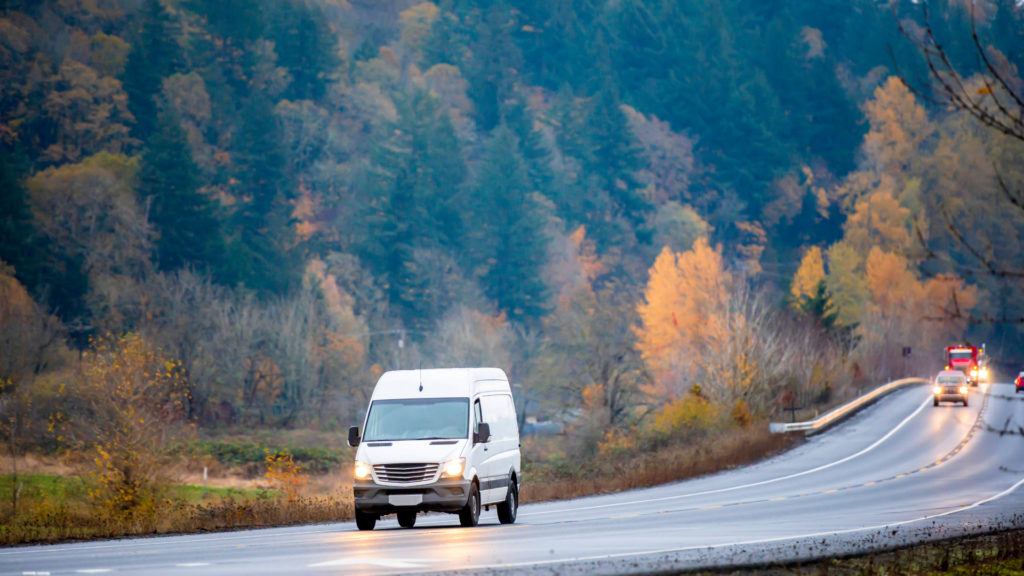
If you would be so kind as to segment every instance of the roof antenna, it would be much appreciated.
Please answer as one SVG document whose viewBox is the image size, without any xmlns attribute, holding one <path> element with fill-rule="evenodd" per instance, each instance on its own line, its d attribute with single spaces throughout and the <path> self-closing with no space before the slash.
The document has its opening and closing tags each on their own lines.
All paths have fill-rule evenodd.
<svg viewBox="0 0 1024 576">
<path fill-rule="evenodd" d="M 421 392 L 423 391 L 422 374 L 422 361 L 421 359 L 421 364 L 419 370 L 419 391 Z"/>
</svg>

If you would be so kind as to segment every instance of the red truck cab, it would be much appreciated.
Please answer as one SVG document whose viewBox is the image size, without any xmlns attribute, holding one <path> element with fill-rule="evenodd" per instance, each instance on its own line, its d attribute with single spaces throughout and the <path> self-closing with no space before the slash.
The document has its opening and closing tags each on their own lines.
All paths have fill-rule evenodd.
<svg viewBox="0 0 1024 576">
<path fill-rule="evenodd" d="M 979 363 L 979 351 L 977 347 L 966 345 L 950 346 L 946 348 L 947 370 L 959 370 L 965 374 L 970 385 L 977 386 L 980 380 L 987 376 L 982 374 L 982 367 Z"/>
</svg>

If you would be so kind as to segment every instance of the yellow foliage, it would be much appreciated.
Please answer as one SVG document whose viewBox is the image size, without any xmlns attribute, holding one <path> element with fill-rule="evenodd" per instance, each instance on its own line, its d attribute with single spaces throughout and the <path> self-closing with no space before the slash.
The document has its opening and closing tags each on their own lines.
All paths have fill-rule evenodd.
<svg viewBox="0 0 1024 576">
<path fill-rule="evenodd" d="M 603 386 L 599 384 L 592 384 L 585 387 L 582 392 L 582 396 L 585 412 L 592 414 L 602 410 L 605 406 L 605 391 Z"/>
<path fill-rule="evenodd" d="M 899 173 L 903 171 L 917 154 L 919 146 L 932 135 L 935 129 L 923 107 L 917 104 L 912 94 L 900 78 L 893 76 L 875 90 L 873 98 L 865 104 L 865 112 L 870 123 L 871 128 L 864 141 L 863 149 L 867 157 L 874 165 L 874 169 L 880 172 Z"/>
<path fill-rule="evenodd" d="M 876 246 L 871 249 L 866 262 L 866 279 L 873 303 L 883 315 L 890 315 L 896 313 L 901 305 L 911 302 L 919 302 L 923 294 L 923 287 L 913 272 L 908 269 L 906 259 L 896 254 L 885 252 Z"/>
<path fill-rule="evenodd" d="M 629 430 L 623 430 L 614 428 L 606 430 L 601 440 L 598 441 L 598 456 L 608 461 L 619 461 L 624 457 L 632 455 L 637 452 L 638 442 L 638 437 L 635 427 L 631 427 Z"/>
<path fill-rule="evenodd" d="M 682 397 L 674 400 L 666 404 L 654 414 L 650 427 L 650 433 L 656 437 L 668 439 L 683 433 L 707 429 L 713 426 L 719 418 L 717 407 L 706 399 L 694 394 L 687 394 Z"/>
<path fill-rule="evenodd" d="M 725 308 L 729 296 L 732 278 L 724 268 L 720 250 L 711 248 L 704 238 L 698 238 L 691 250 L 677 255 L 667 247 L 661 252 L 651 269 L 643 300 L 637 308 L 642 324 L 637 330 L 637 347 L 652 370 L 654 385 L 648 392 L 661 397 L 678 397 L 684 390 L 677 385 L 680 372 L 692 376 L 694 365 L 699 358 L 698 350 L 722 339 L 726 331 Z"/>
<path fill-rule="evenodd" d="M 845 232 L 844 240 L 862 254 L 866 254 L 874 245 L 890 251 L 903 251 L 910 245 L 911 238 L 908 223 L 910 211 L 901 205 L 891 188 L 881 188 L 856 201 L 854 211 L 848 218 L 844 228 Z"/>
<path fill-rule="evenodd" d="M 827 251 L 828 265 L 828 273 L 826 277 L 826 282 L 831 301 L 837 312 L 837 324 L 844 326 L 851 326 L 859 322 L 864 305 L 868 297 L 868 291 L 863 272 L 863 258 L 846 240 L 832 245 Z"/>
<path fill-rule="evenodd" d="M 824 263 L 820 247 L 813 246 L 806 252 L 794 277 L 791 288 L 791 293 L 794 305 L 798 305 L 803 299 L 813 297 L 819 284 L 825 279 Z"/>
<path fill-rule="evenodd" d="M 265 457 L 266 471 L 263 478 L 268 482 L 271 489 L 279 490 L 289 502 L 297 501 L 308 484 L 309 476 L 302 472 L 302 468 L 300 464 L 295 463 L 293 455 L 288 451 L 273 452 L 265 449 Z"/>
<path fill-rule="evenodd" d="M 731 415 L 732 419 L 739 425 L 744 427 L 748 425 L 752 422 L 752 416 L 748 404 L 741 398 L 737 398 L 732 408 Z"/>
</svg>

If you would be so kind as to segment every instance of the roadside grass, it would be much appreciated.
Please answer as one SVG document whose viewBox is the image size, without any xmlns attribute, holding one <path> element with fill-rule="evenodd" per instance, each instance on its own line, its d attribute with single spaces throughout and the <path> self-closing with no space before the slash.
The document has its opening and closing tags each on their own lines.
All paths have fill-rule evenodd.
<svg viewBox="0 0 1024 576">
<path fill-rule="evenodd" d="M 98 505 L 89 494 L 96 487 L 92 477 L 67 474 L 19 474 L 16 489 L 10 474 L 0 474 L 0 545 L 238 529 L 351 520 L 354 516 L 351 488 L 351 449 L 340 444 L 305 447 L 295 441 L 300 438 L 317 443 L 324 439 L 308 434 L 292 438 L 265 436 L 226 436 L 189 443 L 183 451 L 182 475 L 191 483 L 159 485 L 137 509 L 113 512 Z M 573 451 L 571 438 L 524 438 L 524 482 L 522 502 L 531 502 L 578 497 L 655 485 L 718 471 L 758 460 L 795 445 L 799 438 L 767 434 L 761 422 L 746 427 L 721 430 L 684 443 L 667 444 L 656 449 L 616 451 L 582 458 Z M 292 454 L 284 467 L 268 472 L 267 452 Z M 199 485 L 204 465 L 213 471 L 206 487 Z M 13 512 L 12 490 L 18 489 L 17 514 Z"/>
<path fill-rule="evenodd" d="M 705 576 L 885 576 L 906 575 L 953 576 L 1024 576 L 1024 530 L 1013 530 L 986 535 L 969 537 L 924 544 L 896 550 L 850 557 L 795 564 L 723 571 L 693 571 L 684 573 Z"/>
<path fill-rule="evenodd" d="M 159 487 L 154 495 L 134 509 L 113 514 L 97 505 L 89 495 L 95 484 L 90 477 L 25 474 L 18 475 L 16 486 L 9 474 L 0 476 L 0 545 L 81 540 L 157 534 L 186 533 L 335 521 L 352 518 L 353 512 L 351 494 L 344 491 L 316 496 L 296 495 L 288 496 L 276 490 L 207 487 L 188 485 L 168 485 Z M 13 490 L 18 490 L 17 510 L 13 505 Z"/>
<path fill-rule="evenodd" d="M 525 438 L 523 444 L 524 456 L 522 502 L 538 502 L 617 492 L 637 488 L 648 487 L 713 473 L 767 458 L 790 448 L 803 441 L 799 435 L 767 434 L 767 423 L 757 422 L 742 428 L 732 428 L 715 432 L 705 436 L 661 447 L 655 450 L 618 451 L 604 457 L 578 458 L 570 452 L 562 452 L 551 439 Z"/>
</svg>

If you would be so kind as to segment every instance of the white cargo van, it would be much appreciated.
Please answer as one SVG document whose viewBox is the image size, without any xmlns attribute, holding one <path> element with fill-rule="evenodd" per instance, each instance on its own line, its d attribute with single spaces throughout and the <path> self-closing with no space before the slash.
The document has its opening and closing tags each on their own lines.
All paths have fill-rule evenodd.
<svg viewBox="0 0 1024 576">
<path fill-rule="evenodd" d="M 516 414 L 509 384 L 504 371 L 496 368 L 463 368 L 397 371 L 390 371 L 380 377 L 372 394 L 361 435 L 358 426 L 349 429 L 349 444 L 357 447 L 354 470 L 354 491 L 356 524 L 360 530 L 372 530 L 380 516 L 396 513 L 401 527 L 412 528 L 420 511 L 438 511 L 458 514 L 462 526 L 477 526 L 481 507 L 496 506 L 500 523 L 509 524 L 516 520 L 521 479 L 520 443 Z"/>
</svg>

